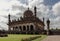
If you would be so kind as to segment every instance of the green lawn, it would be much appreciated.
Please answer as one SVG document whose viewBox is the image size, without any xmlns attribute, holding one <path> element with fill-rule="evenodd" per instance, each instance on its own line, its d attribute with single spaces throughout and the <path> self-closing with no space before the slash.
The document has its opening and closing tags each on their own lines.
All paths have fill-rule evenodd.
<svg viewBox="0 0 60 41">
<path fill-rule="evenodd" d="M 38 36 L 38 35 L 21 35 L 21 34 L 9 34 L 8 37 L 0 37 L 0 41 L 21 41 L 22 38 L 29 38 L 29 37 Z M 43 37 L 39 38 L 32 41 L 39 41 L 46 37 L 46 35 L 41 35 Z M 39 35 L 40 36 L 40 35 Z"/>
</svg>

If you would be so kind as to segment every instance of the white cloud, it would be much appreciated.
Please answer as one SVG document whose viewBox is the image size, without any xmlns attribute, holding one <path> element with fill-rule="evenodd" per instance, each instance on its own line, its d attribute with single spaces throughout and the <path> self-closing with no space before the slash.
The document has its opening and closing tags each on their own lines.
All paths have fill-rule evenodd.
<svg viewBox="0 0 60 41">
<path fill-rule="evenodd" d="M 44 3 L 44 0 L 31 0 L 33 1 L 29 1 L 29 7 L 31 7 L 32 5 L 32 7 L 40 5 L 43 1 Z"/>
<path fill-rule="evenodd" d="M 0 15 L 8 15 L 10 12 L 12 14 L 15 13 L 15 11 L 12 12 L 12 7 L 13 5 L 20 5 L 19 1 L 16 0 L 2 0 L 2 1 L 0 1 Z M 17 11 L 18 11 L 18 10 Z M 11 12 L 12 12 L 12 13 Z"/>
<path fill-rule="evenodd" d="M 46 15 L 49 11 L 49 10 L 48 6 L 43 5 L 45 4 L 40 4 L 38 7 L 41 13 L 42 11 L 43 15 L 45 13 Z"/>
<path fill-rule="evenodd" d="M 7 26 L 8 20 L 8 19 L 2 16 L 0 16 L 0 29 L 4 30 L 2 29 L 7 30 L 8 30 L 8 24 Z"/>
<path fill-rule="evenodd" d="M 55 19 L 51 19 L 51 25 L 50 23 L 51 28 L 60 28 L 60 22 L 59 24 L 60 20 L 60 17 L 56 17 Z"/>
<path fill-rule="evenodd" d="M 60 26 L 60 22 L 59 24 L 60 20 L 60 2 L 59 2 L 54 5 L 53 6 L 51 11 L 53 11 L 52 14 L 54 14 L 56 17 L 50 19 L 51 21 L 51 25 L 50 25 L 52 29 L 52 27 L 55 28 L 59 28 Z"/>
<path fill-rule="evenodd" d="M 59 2 L 55 4 L 52 9 L 55 15 L 60 15 L 60 2 Z"/>
<path fill-rule="evenodd" d="M 8 12 L 7 12 L 10 7 L 10 6 L 9 2 L 3 0 L 1 1 L 0 2 L 0 15 L 7 15 Z"/>
</svg>

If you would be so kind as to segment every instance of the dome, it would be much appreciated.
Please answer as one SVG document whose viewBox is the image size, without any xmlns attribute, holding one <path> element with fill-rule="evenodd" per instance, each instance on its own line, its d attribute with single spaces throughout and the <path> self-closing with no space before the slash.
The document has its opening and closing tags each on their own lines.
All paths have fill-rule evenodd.
<svg viewBox="0 0 60 41">
<path fill-rule="evenodd" d="M 28 10 L 25 11 L 24 14 L 25 17 L 29 17 L 33 16 L 33 12 L 32 11 L 28 9 Z"/>
</svg>

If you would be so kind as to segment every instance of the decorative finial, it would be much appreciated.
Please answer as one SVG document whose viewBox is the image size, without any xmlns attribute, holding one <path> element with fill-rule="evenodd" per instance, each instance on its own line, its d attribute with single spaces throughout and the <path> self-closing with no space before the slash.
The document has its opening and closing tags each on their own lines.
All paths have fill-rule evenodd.
<svg viewBox="0 0 60 41">
<path fill-rule="evenodd" d="M 37 9 L 35 5 L 34 8 L 35 18 L 37 15 Z"/>
<path fill-rule="evenodd" d="M 44 21 L 44 16 L 43 19 Z"/>
<path fill-rule="evenodd" d="M 34 8 L 36 9 L 36 5 Z"/>
<path fill-rule="evenodd" d="M 29 6 L 28 9 L 29 11 Z"/>
<path fill-rule="evenodd" d="M 10 16 L 10 12 L 8 15 Z"/>
<path fill-rule="evenodd" d="M 44 16 L 43 18 L 43 23 L 44 21 Z"/>
</svg>

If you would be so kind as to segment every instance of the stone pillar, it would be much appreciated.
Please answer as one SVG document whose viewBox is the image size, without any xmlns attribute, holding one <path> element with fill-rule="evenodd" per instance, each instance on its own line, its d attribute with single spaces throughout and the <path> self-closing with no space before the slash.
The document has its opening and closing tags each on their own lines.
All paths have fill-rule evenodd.
<svg viewBox="0 0 60 41">
<path fill-rule="evenodd" d="M 11 29 L 9 25 L 9 31 L 8 29 L 9 33 L 10 35 L 11 33 Z"/>
<path fill-rule="evenodd" d="M 21 35 L 22 30 L 22 26 L 19 26 L 19 29 Z"/>
<path fill-rule="evenodd" d="M 44 22 L 44 16 L 43 18 L 43 24 Z M 44 24 L 43 26 L 43 31 L 44 29 Z"/>
<path fill-rule="evenodd" d="M 34 35 L 35 33 L 35 26 L 33 26 L 34 30 Z"/>
<path fill-rule="evenodd" d="M 14 30 L 16 30 L 16 27 L 14 27 Z"/>
<path fill-rule="evenodd" d="M 14 28 L 13 26 L 13 30 L 14 32 Z"/>
<path fill-rule="evenodd" d="M 13 31 L 13 27 L 11 27 L 12 32 Z"/>
<path fill-rule="evenodd" d="M 33 26 L 34 28 L 35 31 L 35 26 Z"/>
<path fill-rule="evenodd" d="M 22 27 L 20 26 L 19 25 L 19 30 L 22 31 Z"/>
<path fill-rule="evenodd" d="M 27 33 L 27 24 L 26 26 L 26 35 Z"/>
<path fill-rule="evenodd" d="M 27 35 L 27 26 L 25 24 L 25 32 Z"/>
<path fill-rule="evenodd" d="M 14 28 L 13 26 L 13 30 L 14 32 Z"/>
<path fill-rule="evenodd" d="M 18 32 L 20 30 L 18 25 Z"/>
<path fill-rule="evenodd" d="M 15 28 L 14 26 L 14 30 L 15 32 Z"/>
<path fill-rule="evenodd" d="M 30 30 L 30 24 L 29 26 L 29 32 Z"/>
<path fill-rule="evenodd" d="M 22 29 L 23 32 L 23 26 L 21 27 Z"/>
<path fill-rule="evenodd" d="M 27 30 L 27 25 L 26 27 L 26 32 Z"/>
<path fill-rule="evenodd" d="M 50 26 L 50 20 L 48 18 L 47 23 L 47 35 L 51 34 L 49 32 L 50 28 L 49 30 Z"/>
</svg>

